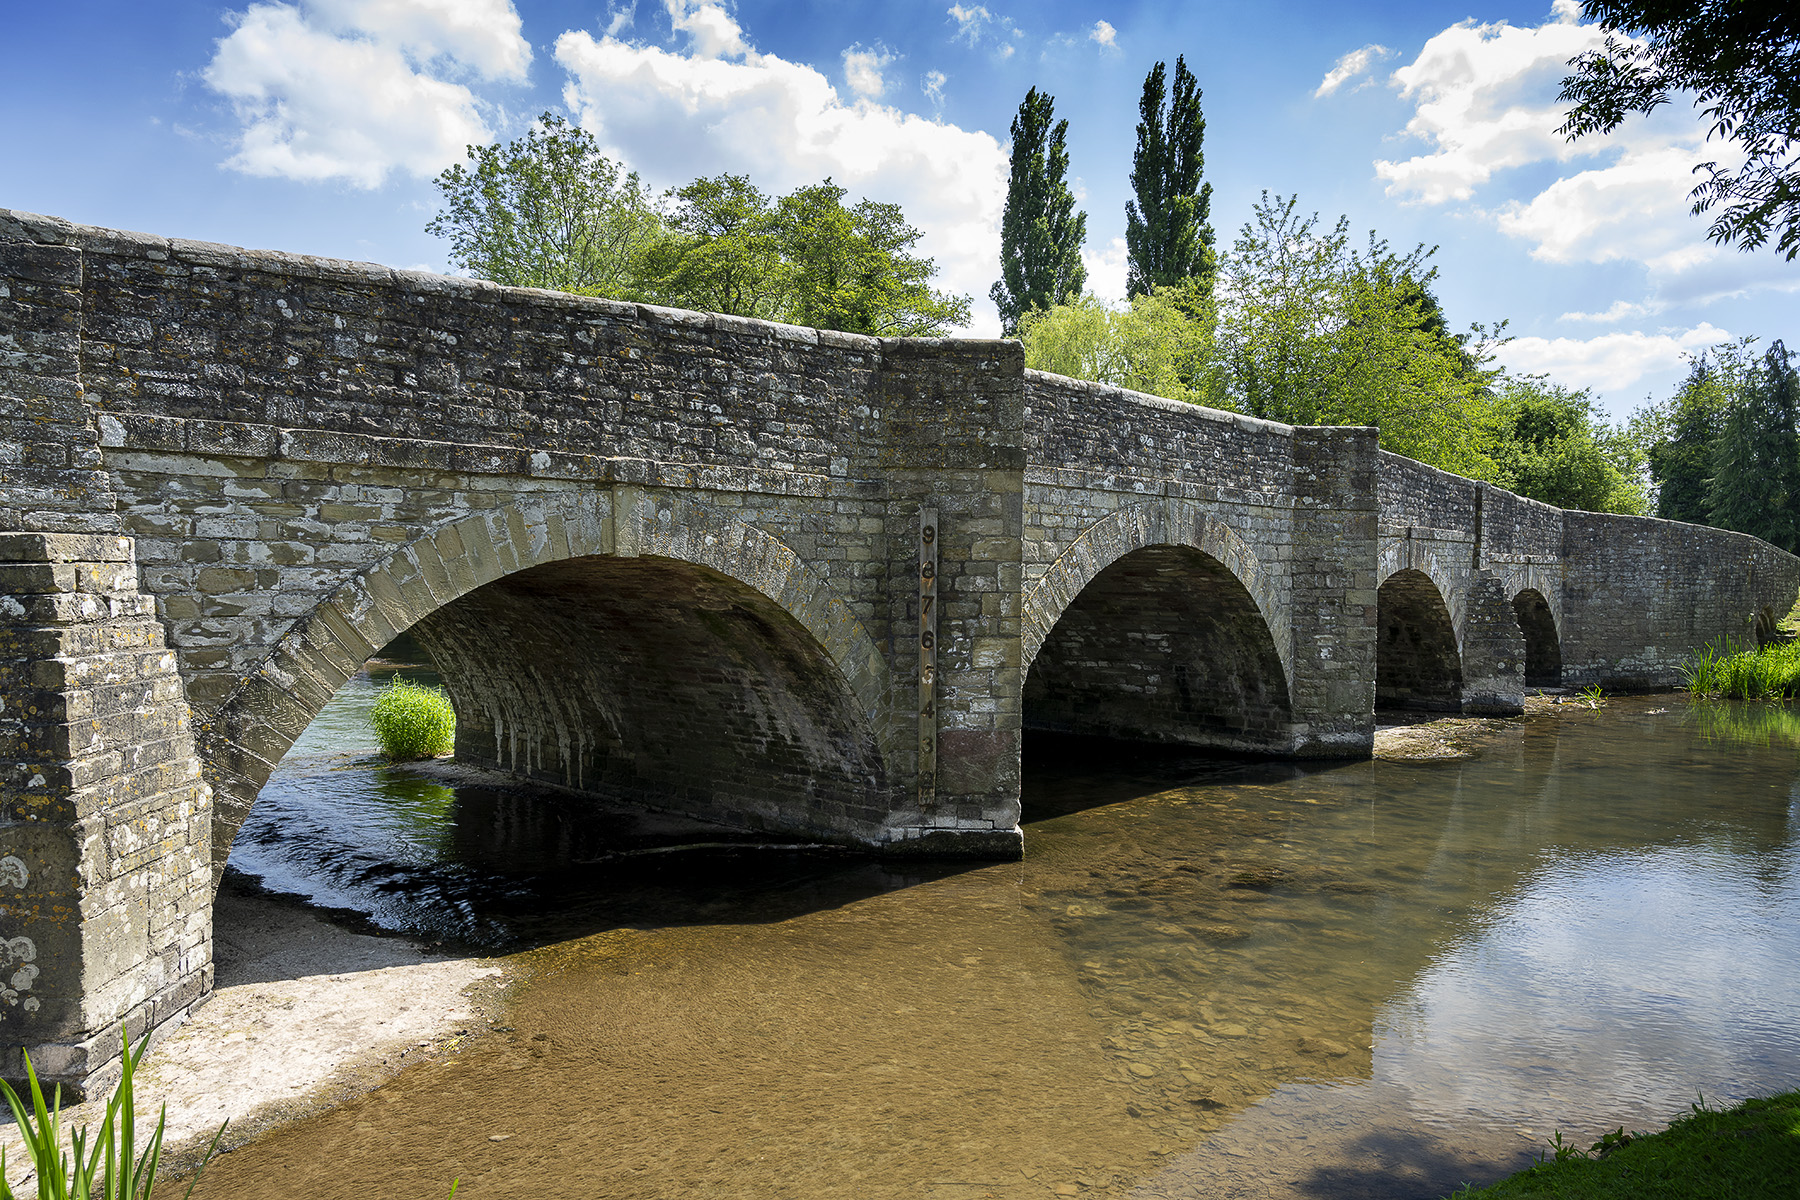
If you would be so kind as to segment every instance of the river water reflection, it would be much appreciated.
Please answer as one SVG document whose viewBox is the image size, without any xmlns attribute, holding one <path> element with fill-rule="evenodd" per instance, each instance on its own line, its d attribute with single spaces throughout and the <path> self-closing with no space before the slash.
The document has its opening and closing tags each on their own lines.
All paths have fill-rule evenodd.
<svg viewBox="0 0 1800 1200">
<path fill-rule="evenodd" d="M 459 1197 L 1234 1197 L 1433 1197 L 1523 1166 L 1554 1129 L 1585 1143 L 1611 1127 L 1655 1128 L 1699 1096 L 1721 1101 L 1800 1086 L 1800 757 L 1781 728 L 1745 741 L 1672 696 L 1515 722 L 1474 761 L 1433 764 L 1370 762 L 1323 769 L 1166 756 L 1129 765 L 1071 757 L 1060 743 L 1028 746 L 1026 863 L 896 868 L 840 856 L 741 850 L 609 855 L 696 840 L 692 830 L 622 820 L 591 827 L 573 809 L 432 783 L 346 756 L 297 754 L 270 785 L 233 853 L 236 869 L 394 928 L 515 951 L 531 975 L 501 1032 L 446 1061 L 413 1067 L 374 1095 L 267 1137 L 217 1163 L 197 1195 L 436 1196 L 460 1176 Z"/>
</svg>

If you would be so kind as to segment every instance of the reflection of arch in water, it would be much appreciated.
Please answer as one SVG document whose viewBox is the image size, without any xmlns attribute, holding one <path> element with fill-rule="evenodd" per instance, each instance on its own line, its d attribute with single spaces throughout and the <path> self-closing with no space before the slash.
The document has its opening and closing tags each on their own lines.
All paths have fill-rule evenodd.
<svg viewBox="0 0 1800 1200">
<path fill-rule="evenodd" d="M 1376 699 L 1377 707 L 1400 707 L 1459 712 L 1462 702 L 1463 672 L 1452 615 L 1437 584 L 1422 570 L 1397 570 L 1381 584 L 1378 594 L 1378 629 Z"/>
<path fill-rule="evenodd" d="M 1175 502 L 1112 514 L 1062 555 L 1027 597 L 1027 666 L 1023 705 L 1026 728 L 1128 739 L 1256 750 L 1289 749 L 1293 725 L 1286 668 L 1258 592 L 1266 590 L 1260 564 L 1233 530 L 1191 506 Z"/>
<path fill-rule="evenodd" d="M 533 500 L 464 519 L 397 551 L 331 593 L 277 643 L 260 669 L 242 681 L 206 727 L 204 752 L 215 793 L 214 856 L 217 869 L 272 767 L 347 677 L 398 633 L 412 628 L 441 670 L 459 711 L 458 754 L 560 785 L 741 823 L 860 841 L 877 841 L 888 809 L 886 753 L 877 734 L 887 686 L 885 662 L 867 633 L 830 586 L 775 537 L 679 495 L 623 489 Z M 767 761 L 766 772 L 745 769 L 757 757 Z"/>
<path fill-rule="evenodd" d="M 1562 665 L 1559 636 L 1554 614 L 1544 595 L 1534 588 L 1527 588 L 1513 598 L 1513 607 L 1525 642 L 1524 682 L 1527 687 L 1556 687 L 1561 685 Z"/>
</svg>

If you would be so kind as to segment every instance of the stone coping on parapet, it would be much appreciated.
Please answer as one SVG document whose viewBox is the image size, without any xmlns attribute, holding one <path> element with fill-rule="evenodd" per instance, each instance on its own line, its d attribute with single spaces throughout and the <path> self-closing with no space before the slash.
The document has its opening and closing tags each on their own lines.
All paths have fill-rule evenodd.
<svg viewBox="0 0 1800 1200">
<path fill-rule="evenodd" d="M 1301 427 L 1230 411 L 1213 408 L 1187 401 L 1176 400 L 1137 391 L 1117 385 L 1072 378 L 1033 368 L 1026 368 L 1025 375 L 1027 384 L 1037 383 L 1120 400 L 1202 421 L 1230 425 L 1245 432 L 1290 437 Z M 1332 426 L 1331 428 L 1365 428 L 1348 426 Z"/>
<path fill-rule="evenodd" d="M 901 351 L 923 345 L 974 350 L 1003 345 L 1004 339 L 883 337 L 803 327 L 769 320 L 702 312 L 534 288 L 506 286 L 483 280 L 365 262 L 258 249 L 86 225 L 51 216 L 0 207 L 0 241 L 21 241 L 157 260 L 173 260 L 194 266 L 264 272 L 296 279 L 390 287 L 419 293 L 468 298 L 484 297 L 593 314 L 652 325 L 677 326 L 866 353 L 879 358 L 884 350 Z"/>
</svg>

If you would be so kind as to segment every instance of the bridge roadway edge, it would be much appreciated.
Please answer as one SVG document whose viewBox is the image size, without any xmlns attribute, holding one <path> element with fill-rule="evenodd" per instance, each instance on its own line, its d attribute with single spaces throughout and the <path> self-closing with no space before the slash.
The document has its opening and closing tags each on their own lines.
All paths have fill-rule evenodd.
<svg viewBox="0 0 1800 1200">
<path fill-rule="evenodd" d="M 743 820 L 894 852 L 1016 858 L 1027 671 L 1062 615 L 1095 579 L 1175 547 L 1212 575 L 1268 643 L 1270 717 L 1259 726 L 1149 728 L 1147 735 L 1311 756 L 1362 756 L 1371 741 L 1385 584 L 1402 571 L 1440 594 L 1463 708 L 1509 712 L 1525 693 L 1518 598 L 1539 595 L 1557 632 L 1564 680 L 1613 687 L 1667 686 L 1688 648 L 1746 632 L 1751 613 L 1793 603 L 1800 561 L 1743 535 L 1641 518 L 1563 512 L 1378 451 L 1372 429 L 1299 429 L 1029 372 L 1015 343 L 875 339 L 86 227 L 0 209 L 0 892 L 0 1074 L 17 1079 L 25 1048 L 47 1077 L 78 1088 L 115 1070 L 118 1031 L 141 1035 L 178 1020 L 210 988 L 210 885 L 261 778 L 367 652 L 406 623 L 459 612 L 488 584 L 636 557 L 646 605 L 697 586 L 760 638 L 724 649 L 800 663 L 786 683 L 737 678 L 734 704 L 799 748 L 795 771 L 844 746 L 831 787 L 772 782 L 731 799 Z M 928 504 L 941 515 L 938 778 L 929 797 L 917 791 L 917 512 Z M 568 751 L 582 708 L 546 710 L 524 762 L 546 783 L 612 762 Z M 609 514 L 624 497 L 638 508 L 627 554 Z M 810 807 L 796 814 L 771 798 L 792 785 Z"/>
</svg>

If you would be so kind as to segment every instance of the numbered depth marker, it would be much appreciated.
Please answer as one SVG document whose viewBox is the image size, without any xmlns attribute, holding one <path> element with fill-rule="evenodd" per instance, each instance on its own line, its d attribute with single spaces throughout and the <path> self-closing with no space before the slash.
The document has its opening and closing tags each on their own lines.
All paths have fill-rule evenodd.
<svg viewBox="0 0 1800 1200">
<path fill-rule="evenodd" d="M 938 515 L 934 508 L 921 507 L 918 536 L 919 652 L 918 724 L 919 732 L 919 800 L 922 807 L 930 807 L 935 799 L 937 767 L 937 713 L 936 708 Z"/>
</svg>

